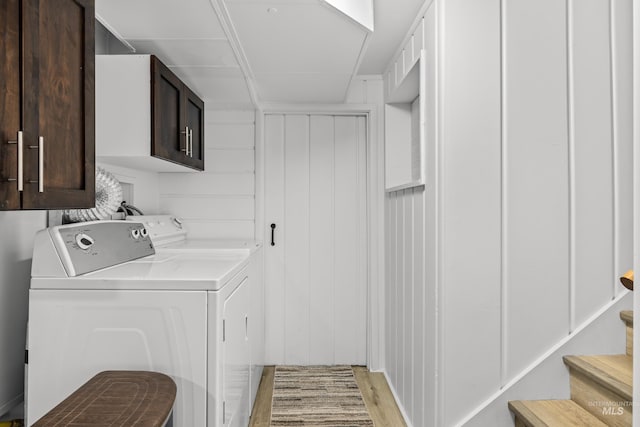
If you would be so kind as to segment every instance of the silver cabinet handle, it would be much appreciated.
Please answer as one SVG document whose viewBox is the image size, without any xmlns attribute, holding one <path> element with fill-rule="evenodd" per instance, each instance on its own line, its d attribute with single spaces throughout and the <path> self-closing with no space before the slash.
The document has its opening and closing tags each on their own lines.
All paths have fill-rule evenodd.
<svg viewBox="0 0 640 427">
<path fill-rule="evenodd" d="M 17 144 L 17 161 L 18 165 L 17 178 L 9 178 L 8 181 L 17 181 L 17 188 L 19 192 L 23 191 L 24 178 L 23 159 L 23 131 L 17 131 L 17 138 L 14 142 L 13 140 L 7 141 L 8 144 Z"/>
<path fill-rule="evenodd" d="M 182 132 L 180 133 L 185 135 L 185 148 L 180 150 L 180 151 L 184 151 L 186 156 L 189 156 L 189 128 L 190 127 L 186 126 L 184 131 L 180 131 Z"/>
<path fill-rule="evenodd" d="M 189 156 L 192 157 L 193 157 L 193 129 L 189 129 Z"/>
<path fill-rule="evenodd" d="M 28 182 L 33 183 L 38 182 L 38 190 L 40 193 L 44 192 L 44 136 L 39 136 L 38 145 L 36 146 L 31 145 L 27 148 L 32 149 L 38 149 L 38 180 L 36 181 L 31 180 Z"/>
<path fill-rule="evenodd" d="M 23 131 L 18 131 L 17 138 L 17 147 L 18 169 L 18 174 L 17 183 L 18 191 L 22 193 L 24 186 L 24 169 L 23 164 L 24 166 L 23 153 L 24 155 Z"/>
<path fill-rule="evenodd" d="M 40 135 L 38 146 L 39 175 L 38 180 L 38 190 L 40 193 L 44 192 L 44 137 Z"/>
</svg>

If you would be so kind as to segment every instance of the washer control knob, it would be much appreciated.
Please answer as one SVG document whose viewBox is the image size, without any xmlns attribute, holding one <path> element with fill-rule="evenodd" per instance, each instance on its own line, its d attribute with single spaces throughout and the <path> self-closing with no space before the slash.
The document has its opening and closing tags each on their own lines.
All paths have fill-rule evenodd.
<svg viewBox="0 0 640 427">
<path fill-rule="evenodd" d="M 75 240 L 77 245 L 83 250 L 88 250 L 95 242 L 93 238 L 88 235 L 84 233 L 80 233 L 75 236 Z"/>
<path fill-rule="evenodd" d="M 142 228 L 141 230 L 140 228 L 140 234 L 142 238 L 146 238 L 147 237 L 149 233 L 147 229 L 146 228 Z"/>
<path fill-rule="evenodd" d="M 136 240 L 138 240 L 140 237 L 140 230 L 138 229 L 132 229 L 131 232 L 131 236 Z"/>
<path fill-rule="evenodd" d="M 178 229 L 182 229 L 183 225 L 182 226 L 182 221 L 177 218 L 173 217 L 172 220 L 174 224 Z"/>
</svg>

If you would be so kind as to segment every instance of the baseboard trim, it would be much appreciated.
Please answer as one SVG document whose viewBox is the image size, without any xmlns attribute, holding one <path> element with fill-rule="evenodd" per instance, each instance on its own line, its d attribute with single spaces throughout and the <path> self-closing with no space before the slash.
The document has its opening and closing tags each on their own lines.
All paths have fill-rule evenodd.
<svg viewBox="0 0 640 427">
<path fill-rule="evenodd" d="M 386 370 L 381 370 L 383 371 L 378 371 L 383 373 L 386 381 L 389 387 L 398 407 L 407 427 L 413 427 L 409 417 L 399 397 L 393 384 L 388 375 Z"/>
<path fill-rule="evenodd" d="M 552 347 L 535 361 L 522 371 L 515 377 L 473 410 L 459 422 L 456 425 L 457 427 L 462 426 L 471 421 L 475 417 L 506 393 L 514 386 L 538 367 L 549 358 L 570 342 L 593 323 L 623 300 L 630 292 L 625 290 L 605 305 L 589 318 L 581 324 L 572 332 Z"/>
</svg>

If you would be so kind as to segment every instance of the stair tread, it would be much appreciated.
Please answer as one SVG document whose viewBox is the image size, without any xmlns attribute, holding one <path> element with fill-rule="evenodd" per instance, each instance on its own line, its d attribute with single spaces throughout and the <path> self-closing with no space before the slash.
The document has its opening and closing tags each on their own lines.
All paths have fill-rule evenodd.
<svg viewBox="0 0 640 427">
<path fill-rule="evenodd" d="M 633 311 L 631 310 L 625 310 L 620 312 L 620 318 L 626 323 L 630 326 L 633 326 Z"/>
<path fill-rule="evenodd" d="M 562 357 L 566 365 L 580 372 L 605 388 L 616 393 L 628 401 L 632 401 L 632 385 L 633 379 L 632 370 L 633 362 L 632 357 L 625 354 L 617 354 L 615 355 L 566 356 Z"/>
<path fill-rule="evenodd" d="M 511 411 L 518 416 L 523 423 L 528 427 L 606 427 L 606 424 L 601 421 L 572 400 L 529 400 L 527 401 L 510 401 L 508 404 Z"/>
</svg>

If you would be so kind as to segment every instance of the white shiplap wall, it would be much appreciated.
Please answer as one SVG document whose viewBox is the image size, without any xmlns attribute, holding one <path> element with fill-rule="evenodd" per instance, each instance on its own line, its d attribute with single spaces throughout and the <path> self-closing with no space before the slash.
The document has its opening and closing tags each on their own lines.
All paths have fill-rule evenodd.
<svg viewBox="0 0 640 427">
<path fill-rule="evenodd" d="M 423 44 L 432 63 L 427 79 L 431 86 L 427 115 L 427 186 L 388 194 L 386 212 L 387 299 L 386 304 L 386 372 L 413 426 L 455 425 L 489 401 L 495 394 L 622 292 L 615 277 L 631 267 L 632 251 L 631 30 L 632 0 L 552 0 L 512 2 L 504 0 L 435 0 L 428 8 L 423 21 L 418 18 L 408 37 L 415 44 L 414 30 L 424 35 Z M 395 82 L 404 57 L 400 54 L 384 81 Z M 512 424 L 505 404 L 494 425 Z"/>
<path fill-rule="evenodd" d="M 254 240 L 255 206 L 255 111 L 234 111 L 206 110 L 205 115 L 205 171 L 193 173 L 160 173 L 160 212 L 170 212 L 182 218 L 190 231 L 198 230 L 197 238 L 247 239 Z"/>
</svg>

